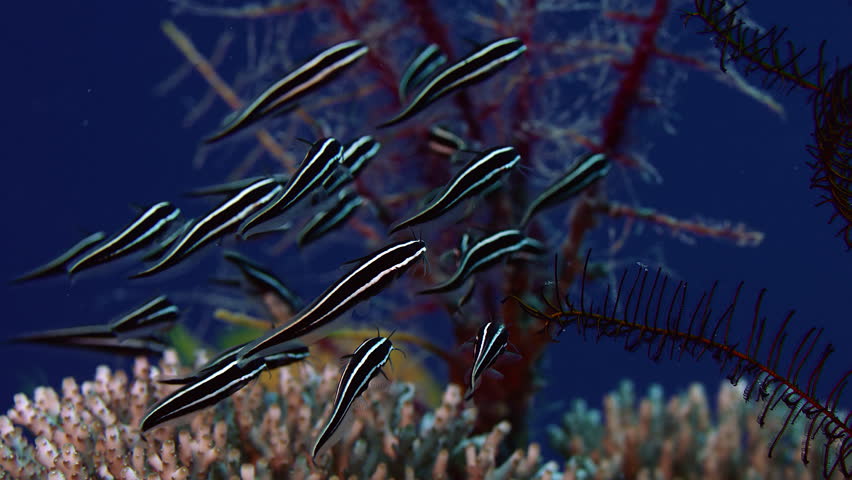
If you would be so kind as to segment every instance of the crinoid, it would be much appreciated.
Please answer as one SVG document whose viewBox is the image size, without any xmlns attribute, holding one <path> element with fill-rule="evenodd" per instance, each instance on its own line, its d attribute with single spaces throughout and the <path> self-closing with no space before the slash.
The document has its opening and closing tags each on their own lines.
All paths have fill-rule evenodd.
<svg viewBox="0 0 852 480">
<path fill-rule="evenodd" d="M 767 335 L 766 317 L 760 313 L 766 289 L 757 294 L 746 339 L 734 338 L 738 326 L 735 315 L 743 284 L 738 285 L 731 300 L 726 303 L 716 302 L 717 285 L 702 293 L 696 301 L 687 298 L 687 282 L 672 283 L 659 269 L 655 274 L 641 267 L 634 276 L 625 270 L 614 290 L 608 286 L 602 300 L 593 302 L 586 294 L 587 255 L 578 297 L 559 293 L 559 278 L 554 279 L 555 293 L 551 299 L 542 291 L 540 308 L 516 296 L 508 297 L 517 301 L 526 313 L 545 322 L 545 331 L 556 337 L 573 329 L 585 339 L 592 334 L 597 342 L 603 338 L 623 339 L 625 349 L 632 352 L 646 347 L 650 360 L 681 360 L 685 355 L 698 360 L 709 354 L 734 385 L 744 378 L 748 383 L 744 391 L 744 399 L 763 403 L 757 420 L 762 427 L 769 411 L 783 404 L 789 411 L 769 447 L 769 455 L 786 430 L 803 416 L 807 418 L 800 456 L 805 464 L 809 463 L 809 453 L 814 442 L 823 442 L 823 474 L 827 478 L 836 472 L 849 479 L 852 473 L 852 414 L 841 412 L 838 408 L 842 394 L 852 374 L 852 369 L 846 370 L 827 392 L 817 387 L 829 356 L 836 350 L 833 345 L 822 340 L 823 329 L 809 328 L 791 348 L 784 349 L 794 312 L 788 313 L 772 335 Z"/>
<path fill-rule="evenodd" d="M 815 60 L 808 62 L 803 60 L 807 48 L 799 47 L 785 37 L 787 29 L 774 27 L 764 30 L 758 29 L 741 17 L 740 13 L 746 4 L 731 5 L 725 0 L 694 0 L 693 9 L 682 14 L 685 24 L 695 18 L 705 26 L 699 32 L 711 35 L 720 53 L 720 70 L 727 72 L 726 63 L 741 65 L 746 75 L 754 73 L 762 76 L 762 84 L 768 88 L 777 87 L 785 91 L 802 90 L 809 92 L 809 101 L 813 107 L 815 144 L 808 146 L 808 151 L 816 160 L 808 164 L 814 171 L 810 187 L 821 191 L 821 198 L 817 205 L 830 204 L 835 210 L 828 223 L 839 218 L 843 225 L 837 234 L 845 241 L 847 249 L 852 249 L 852 157 L 850 150 L 852 139 L 852 67 L 827 60 L 824 55 L 825 41 L 820 44 Z"/>
</svg>

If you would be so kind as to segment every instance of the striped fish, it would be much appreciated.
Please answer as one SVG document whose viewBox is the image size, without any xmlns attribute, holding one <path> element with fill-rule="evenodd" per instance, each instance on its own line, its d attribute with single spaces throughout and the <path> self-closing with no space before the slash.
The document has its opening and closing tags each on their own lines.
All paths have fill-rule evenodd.
<svg viewBox="0 0 852 480">
<path fill-rule="evenodd" d="M 224 258 L 236 266 L 240 271 L 244 278 L 253 289 L 258 292 L 262 293 L 271 292 L 292 311 L 295 312 L 302 308 L 303 302 L 301 298 L 283 284 L 274 273 L 252 260 L 232 250 L 226 250 L 224 254 Z"/>
<path fill-rule="evenodd" d="M 250 185 L 205 215 L 186 232 L 157 263 L 148 269 L 131 276 L 131 278 L 139 278 L 153 275 L 174 265 L 193 252 L 223 236 L 237 229 L 240 222 L 257 209 L 271 200 L 283 188 L 273 178 L 267 177 Z"/>
<path fill-rule="evenodd" d="M 185 219 L 182 225 L 175 228 L 162 239 L 156 242 L 156 244 L 145 252 L 141 259 L 144 261 L 151 261 L 159 257 L 164 253 L 195 224 L 195 218 Z"/>
<path fill-rule="evenodd" d="M 341 175 L 327 177 L 323 183 L 323 187 L 330 196 L 335 193 L 342 187 L 356 178 L 358 174 L 375 156 L 381 148 L 381 143 L 377 141 L 371 136 L 366 135 L 357 139 L 344 148 L 340 161 L 340 165 L 346 170 Z"/>
<path fill-rule="evenodd" d="M 602 153 L 584 155 L 579 158 L 564 176 L 551 185 L 530 204 L 521 221 L 521 227 L 525 226 L 534 215 L 542 210 L 562 202 L 578 194 L 591 185 L 602 178 L 609 172 L 611 165 L 608 158 Z"/>
<path fill-rule="evenodd" d="M 517 228 L 498 232 L 483 239 L 466 249 L 455 273 L 447 281 L 417 293 L 422 294 L 436 293 L 449 291 L 460 287 L 467 278 L 474 273 L 481 271 L 493 265 L 510 254 L 520 252 L 528 252 L 536 254 L 544 253 L 545 249 L 544 245 L 532 238 L 526 237 Z"/>
<path fill-rule="evenodd" d="M 512 146 L 505 146 L 491 149 L 474 158 L 463 167 L 430 205 L 414 216 L 397 224 L 390 229 L 391 234 L 403 228 L 433 220 L 448 211 L 464 199 L 471 197 L 491 186 L 504 174 L 520 162 L 520 156 Z"/>
<path fill-rule="evenodd" d="M 68 273 L 72 274 L 105 262 L 119 258 L 151 243 L 158 235 L 164 231 L 168 224 L 178 217 L 181 210 L 167 202 L 160 202 L 148 208 L 130 224 L 106 241 L 71 265 L 68 269 Z"/>
<path fill-rule="evenodd" d="M 12 280 L 12 283 L 18 283 L 34 279 L 45 277 L 62 273 L 66 273 L 66 269 L 71 260 L 79 254 L 87 250 L 105 238 L 104 232 L 96 232 L 84 238 L 78 242 L 69 249 L 53 260 L 26 273 Z"/>
<path fill-rule="evenodd" d="M 442 65 L 447 62 L 447 57 L 436 44 L 429 44 L 419 50 L 405 69 L 401 77 L 398 89 L 401 102 L 410 97 L 411 91 L 417 88 L 421 85 Z"/>
<path fill-rule="evenodd" d="M 362 301 L 378 293 L 411 267 L 419 258 L 425 256 L 426 246 L 422 240 L 411 240 L 391 244 L 364 257 L 357 266 L 329 287 L 312 302 L 295 316 L 291 323 L 262 336 L 246 346 L 240 354 L 240 358 L 248 358 L 263 351 L 314 332 L 323 327 Z"/>
<path fill-rule="evenodd" d="M 278 191 L 274 198 L 240 225 L 238 232 L 239 236 L 244 239 L 252 235 L 249 230 L 282 214 L 297 202 L 312 193 L 334 170 L 338 165 L 343 152 L 342 145 L 333 138 L 324 138 L 314 142 L 295 173 L 284 187 Z M 262 233 L 264 230 L 258 229 L 254 233 Z"/>
<path fill-rule="evenodd" d="M 492 367 L 497 360 L 506 350 L 508 343 L 508 332 L 504 325 L 496 322 L 488 322 L 481 327 L 478 332 L 475 340 L 474 351 L 474 362 L 470 374 L 468 390 L 465 396 L 465 400 L 470 400 L 483 375 L 488 369 Z"/>
<path fill-rule="evenodd" d="M 458 89 L 480 82 L 498 72 L 501 68 L 524 52 L 526 48 L 520 39 L 512 37 L 495 40 L 438 73 L 414 98 L 403 111 L 390 120 L 377 127 L 382 128 L 404 121 L 422 110 L 435 101 Z"/>
<path fill-rule="evenodd" d="M 204 140 L 209 145 L 282 110 L 294 106 L 293 102 L 313 90 L 327 83 L 340 74 L 357 60 L 367 53 L 368 47 L 358 40 L 353 40 L 340 43 L 323 51 L 266 89 L 246 106 L 227 119 L 221 130 Z"/>
<path fill-rule="evenodd" d="M 320 238 L 343 224 L 364 202 L 362 198 L 355 192 L 351 190 L 342 190 L 337 196 L 336 202 L 328 209 L 315 214 L 313 218 L 306 224 L 299 234 L 298 239 L 298 245 L 303 246 Z"/>
<path fill-rule="evenodd" d="M 258 181 L 267 178 L 273 178 L 279 183 L 283 185 L 288 181 L 289 176 L 285 174 L 274 174 L 276 175 L 251 177 L 228 182 L 211 185 L 193 190 L 185 193 L 186 196 L 197 197 L 217 195 L 225 195 L 229 196 L 238 193 L 245 188 Z"/>
<path fill-rule="evenodd" d="M 459 151 L 467 149 L 467 143 L 459 136 L 447 128 L 441 125 L 435 125 L 429 129 L 428 142 L 428 146 L 429 150 L 439 155 L 454 158 Z"/>
<path fill-rule="evenodd" d="M 288 352 L 278 351 L 265 356 L 255 356 L 240 366 L 233 352 L 229 358 L 220 358 L 216 365 L 205 371 L 203 375 L 180 388 L 154 405 L 141 420 L 139 428 L 142 433 L 163 424 L 212 406 L 223 400 L 252 382 L 264 371 L 291 364 L 304 359 L 308 355 L 293 355 Z M 286 349 L 292 349 L 289 344 Z"/>
<path fill-rule="evenodd" d="M 382 368 L 389 359 L 394 348 L 389 338 L 379 336 L 364 341 L 352 354 L 348 356 L 349 360 L 341 376 L 337 389 L 331 415 L 314 446 L 312 454 L 314 461 L 324 449 L 331 446 L 336 432 L 343 422 L 344 418 L 355 400 L 366 390 L 371 380 L 379 374 L 385 375 Z"/>
<path fill-rule="evenodd" d="M 10 341 L 17 343 L 34 343 L 87 349 L 125 355 L 148 355 L 160 353 L 165 350 L 166 345 L 160 337 L 154 334 L 172 327 L 177 320 L 179 312 L 177 307 L 167 300 L 166 296 L 159 296 L 138 307 L 108 324 L 90 325 L 50 330 L 16 337 Z"/>
<path fill-rule="evenodd" d="M 185 385 L 200 380 L 214 372 L 221 366 L 233 361 L 237 353 L 246 343 L 233 346 L 224 350 L 200 368 L 186 376 L 162 379 L 158 379 L 158 383 L 178 385 Z M 288 346 L 282 351 L 265 356 L 264 359 L 268 367 L 272 369 L 291 364 L 305 359 L 309 357 L 309 348 L 303 345 L 295 343 Z"/>
<path fill-rule="evenodd" d="M 164 294 L 154 298 L 110 323 L 109 327 L 113 334 L 120 338 L 137 337 L 172 327 L 178 319 L 179 313 L 178 307 L 169 301 Z"/>
<path fill-rule="evenodd" d="M 104 325 L 94 325 L 50 330 L 16 337 L 9 340 L 10 343 L 30 343 L 74 348 L 107 353 L 116 355 L 135 356 L 149 356 L 160 355 L 169 347 L 163 339 L 157 336 L 150 336 L 135 338 L 118 338 Z"/>
</svg>

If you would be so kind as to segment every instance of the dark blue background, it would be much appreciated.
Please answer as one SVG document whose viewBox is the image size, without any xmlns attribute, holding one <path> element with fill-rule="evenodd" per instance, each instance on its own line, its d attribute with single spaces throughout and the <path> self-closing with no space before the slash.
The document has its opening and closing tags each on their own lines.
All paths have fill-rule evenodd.
<svg viewBox="0 0 852 480">
<path fill-rule="evenodd" d="M 10 279 L 78 240 L 83 233 L 127 223 L 130 203 L 147 204 L 174 197 L 189 186 L 219 181 L 230 169 L 220 162 L 202 170 L 193 170 L 192 161 L 202 129 L 186 130 L 179 125 L 185 110 L 178 95 L 155 97 L 152 89 L 184 60 L 160 31 L 159 22 L 168 16 L 168 6 L 160 2 L 16 2 L 5 8 L 0 31 L 3 68 L 2 140 L 5 175 L 2 189 L 3 237 L 0 278 Z M 779 320 L 790 307 L 798 309 L 794 332 L 813 325 L 823 327 L 839 349 L 822 380 L 830 384 L 840 370 L 852 366 L 852 356 L 846 350 L 852 331 L 848 296 L 852 293 L 852 258 L 840 240 L 832 236 L 839 226 L 826 226 L 830 208 L 813 208 L 817 195 L 808 189 L 810 175 L 805 148 L 812 130 L 811 111 L 799 91 L 781 99 L 788 111 L 783 122 L 752 101 L 700 74 L 692 74 L 678 94 L 679 135 L 658 137 L 650 159 L 666 178 L 662 185 L 641 190 L 643 201 L 679 218 L 705 217 L 741 221 L 767 235 L 758 248 L 735 248 L 729 242 L 701 239 L 693 246 L 646 228 L 642 239 L 662 243 L 666 263 L 697 291 L 720 279 L 726 297 L 740 280 L 746 280 L 745 310 L 760 287 L 769 288 L 766 306 L 771 319 Z M 594 405 L 623 378 L 632 378 L 643 392 L 650 382 L 662 383 L 669 393 L 685 388 L 691 380 L 705 381 L 714 391 L 720 379 L 713 361 L 653 364 L 640 354 L 626 354 L 617 342 L 584 343 L 566 336 L 544 363 L 546 378 L 554 381 L 537 401 L 546 406 L 571 397 L 584 396 Z M 3 337 L 26 331 L 103 321 L 105 317 L 175 284 L 186 290 L 188 282 L 131 284 L 110 273 L 70 283 L 62 279 L 1 288 Z M 93 354 L 24 346 L 3 346 L 0 361 L 4 371 L 0 403 L 11 406 L 13 393 L 46 383 L 56 387 L 67 374 L 89 379 L 98 363 L 122 364 Z M 852 12 L 846 2 L 822 2 L 820 9 L 802 7 L 802 2 L 754 2 L 752 10 L 763 25 L 789 25 L 797 42 L 815 47 L 822 38 L 829 40 L 829 53 L 848 60 Z M 179 23 L 208 50 L 222 26 L 182 16 Z"/>
</svg>

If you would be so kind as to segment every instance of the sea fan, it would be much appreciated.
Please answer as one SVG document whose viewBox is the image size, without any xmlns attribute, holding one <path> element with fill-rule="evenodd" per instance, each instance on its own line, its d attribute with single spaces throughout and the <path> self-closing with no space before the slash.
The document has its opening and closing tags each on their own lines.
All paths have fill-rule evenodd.
<svg viewBox="0 0 852 480">
<path fill-rule="evenodd" d="M 835 349 L 831 343 L 821 342 L 823 329 L 811 328 L 796 342 L 791 354 L 782 355 L 790 324 L 794 312 L 789 312 L 771 338 L 768 350 L 760 352 L 765 343 L 766 319 L 760 312 L 766 290 L 760 290 L 754 306 L 750 329 L 745 342 L 731 338 L 735 314 L 743 283 L 738 284 L 732 299 L 718 312 L 714 304 L 717 288 L 716 283 L 694 303 L 687 300 L 687 282 L 680 281 L 672 288 L 668 278 L 659 270 L 654 274 L 641 267 L 634 276 L 624 271 L 613 295 L 609 286 L 601 302 L 588 301 L 585 292 L 588 256 L 582 277 L 579 298 L 558 293 L 559 280 L 555 273 L 554 284 L 558 290 L 551 299 L 542 291 L 541 298 L 546 308 L 539 308 L 516 296 L 512 296 L 528 314 L 545 322 L 545 330 L 556 338 L 572 326 L 585 340 L 591 333 L 597 342 L 602 338 L 623 339 L 625 349 L 632 352 L 647 346 L 647 356 L 653 360 L 680 360 L 686 355 L 698 360 L 709 353 L 733 385 L 748 376 L 743 398 L 764 403 L 757 420 L 762 427 L 769 411 L 782 404 L 789 410 L 770 446 L 769 455 L 788 427 L 803 415 L 807 418 L 806 434 L 802 440 L 801 459 L 807 465 L 812 444 L 819 434 L 823 441 L 823 474 L 827 478 L 836 471 L 848 478 L 852 473 L 852 414 L 841 413 L 838 409 L 840 399 L 852 373 L 850 368 L 834 383 L 827 396 L 821 397 L 818 391 L 819 380 L 828 359 Z"/>
</svg>

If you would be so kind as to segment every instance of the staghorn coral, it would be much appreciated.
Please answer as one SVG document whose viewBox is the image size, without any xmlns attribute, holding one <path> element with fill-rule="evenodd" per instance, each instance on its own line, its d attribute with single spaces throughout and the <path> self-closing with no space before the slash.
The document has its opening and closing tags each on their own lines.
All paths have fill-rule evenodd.
<svg viewBox="0 0 852 480">
<path fill-rule="evenodd" d="M 351 414 L 353 420 L 346 436 L 332 450 L 333 454 L 319 457 L 316 465 L 310 458 L 310 449 L 331 407 L 324 399 L 333 397 L 338 375 L 333 367 L 318 371 L 310 365 L 280 369 L 271 374 L 279 377 L 277 390 L 268 390 L 264 382 L 256 382 L 231 397 L 226 405 L 202 411 L 185 424 L 160 427 L 143 439 L 136 428 L 147 407 L 175 387 L 159 384 L 155 379 L 184 372 L 174 351 L 168 351 L 156 366 L 141 357 L 137 358 L 131 375 L 99 366 L 94 379 L 80 384 L 73 378 L 64 379 L 60 393 L 48 387 L 37 387 L 32 398 L 22 393 L 15 396 L 15 405 L 0 420 L 0 478 L 29 479 L 163 479 L 212 478 L 269 479 L 274 478 L 315 479 L 333 476 L 379 479 L 386 478 L 552 478 L 556 464 L 542 465 L 539 446 L 531 444 L 526 451 L 518 450 L 503 461 L 498 461 L 498 452 L 511 427 L 503 421 L 485 435 L 470 437 L 477 416 L 476 408 L 463 406 L 461 388 L 449 384 L 437 409 L 419 412 L 414 403 L 414 386 L 395 382 L 387 388 L 370 388 L 359 406 Z"/>
<path fill-rule="evenodd" d="M 756 421 L 744 421 L 757 415 L 759 409 L 755 404 L 742 402 L 743 388 L 723 382 L 716 395 L 716 410 L 713 416 L 710 400 L 701 384 L 691 384 L 687 391 L 666 399 L 661 386 L 651 385 L 646 396 L 637 401 L 632 383 L 624 380 L 618 389 L 604 397 L 603 412 L 590 408 L 581 400 L 575 401 L 570 411 L 565 413 L 560 424 L 547 427 L 550 445 L 568 460 L 565 477 L 585 475 L 589 478 L 673 478 L 727 479 L 754 478 L 822 478 L 822 464 L 816 460 L 805 466 L 799 461 L 798 440 L 804 433 L 804 423 L 799 423 L 785 433 L 785 437 L 770 457 L 767 452 L 775 430 L 783 421 L 783 412 L 773 411 L 765 421 L 773 426 L 769 429 L 761 428 Z M 829 478 L 843 478 L 838 471 Z"/>
<path fill-rule="evenodd" d="M 175 388 L 155 382 L 158 377 L 183 372 L 174 350 L 168 352 L 155 367 L 142 357 L 136 359 L 132 377 L 104 366 L 98 367 L 94 380 L 79 384 L 73 377 L 64 379 L 61 394 L 48 387 L 36 388 L 32 400 L 24 394 L 15 395 L 15 405 L 0 420 L 0 479 L 172 479 L 231 478 L 248 479 L 397 478 L 535 479 L 624 478 L 819 478 L 821 465 L 814 461 L 809 469 L 798 462 L 796 441 L 782 442 L 771 459 L 767 455 L 771 432 L 743 419 L 756 407 L 739 401 L 743 389 L 724 384 L 718 393 L 715 425 L 707 396 L 700 385 L 692 385 L 688 392 L 665 399 L 661 388 L 655 386 L 638 402 L 630 381 L 604 399 L 603 415 L 577 400 L 558 426 L 550 426 L 548 432 L 553 448 L 567 459 L 562 473 L 555 462 L 543 462 L 540 445 L 534 443 L 507 455 L 505 439 L 512 426 L 503 421 L 486 434 L 471 437 L 477 414 L 476 407 L 463 404 L 460 387 L 449 384 L 437 409 L 424 412 L 415 405 L 413 384 L 394 382 L 387 389 L 374 385 L 355 409 L 346 435 L 332 450 L 333 454 L 320 457 L 316 464 L 308 457 L 312 445 L 331 407 L 323 400 L 333 395 L 338 372 L 328 367 L 319 372 L 309 364 L 274 371 L 278 382 L 258 382 L 237 393 L 223 405 L 203 411 L 184 424 L 161 427 L 142 439 L 136 426 L 148 405 Z M 778 424 L 783 420 L 775 414 L 766 420 Z"/>
</svg>

